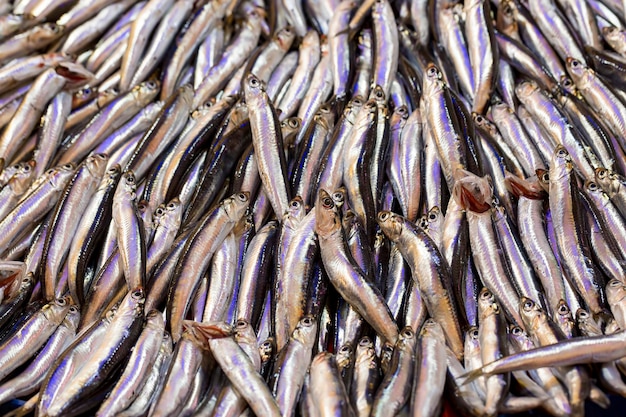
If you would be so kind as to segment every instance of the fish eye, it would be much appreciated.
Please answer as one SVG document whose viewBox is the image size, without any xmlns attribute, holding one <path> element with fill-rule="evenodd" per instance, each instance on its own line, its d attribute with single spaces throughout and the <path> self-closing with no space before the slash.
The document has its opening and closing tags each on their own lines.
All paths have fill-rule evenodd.
<svg viewBox="0 0 626 417">
<path fill-rule="evenodd" d="M 514 326 L 511 331 L 512 334 L 518 336 L 516 335 L 521 335 L 523 333 L 522 329 L 518 326 Z"/>
<path fill-rule="evenodd" d="M 69 170 L 73 169 L 74 168 L 72 164 L 70 163 L 66 163 L 68 164 L 63 165 L 63 168 Z"/>
<path fill-rule="evenodd" d="M 609 286 L 612 287 L 618 287 L 622 285 L 622 283 L 618 280 L 614 280 L 616 279 L 609 281 Z"/>
<path fill-rule="evenodd" d="M 135 299 L 139 299 L 143 297 L 143 291 L 141 289 L 137 289 L 132 293 L 132 297 Z"/>
<path fill-rule="evenodd" d="M 581 64 L 578 60 L 574 59 L 573 60 L 572 58 L 571 63 L 572 68 L 576 68 L 580 66 Z"/>
<path fill-rule="evenodd" d="M 375 92 L 375 97 L 382 100 L 382 98 L 383 100 L 385 95 L 383 90 L 381 88 L 377 88 Z"/>
<path fill-rule="evenodd" d="M 437 215 L 434 213 L 432 213 L 428 215 L 429 220 L 433 221 L 437 219 Z"/>
<path fill-rule="evenodd" d="M 371 344 L 371 339 L 369 337 L 365 336 L 360 339 L 359 344 L 361 346 L 367 346 Z"/>
<path fill-rule="evenodd" d="M 523 309 L 526 311 L 531 311 L 534 306 L 534 302 L 531 300 L 526 300 L 523 305 Z"/>
<path fill-rule="evenodd" d="M 357 97 L 356 99 L 355 97 L 352 101 L 355 105 L 360 106 L 363 104 L 363 100 Z"/>
<path fill-rule="evenodd" d="M 487 290 L 483 292 L 482 293 L 481 295 L 483 299 L 488 299 L 492 297 L 491 291 Z"/>
<path fill-rule="evenodd" d="M 67 300 L 64 298 L 58 298 L 56 301 L 57 304 L 61 306 L 65 306 L 67 304 Z"/>
<path fill-rule="evenodd" d="M 252 77 L 249 82 L 249 84 L 253 87 L 257 87 L 259 85 L 259 81 L 256 77 Z"/>
<path fill-rule="evenodd" d="M 428 67 L 427 74 L 429 76 L 433 76 L 437 75 L 437 71 L 436 67 L 432 66 L 429 69 Z"/>
<path fill-rule="evenodd" d="M 334 207 L 334 204 L 331 198 L 329 197 L 325 197 L 324 199 L 323 197 L 322 203 L 323 207 L 328 209 Z"/>
<path fill-rule="evenodd" d="M 379 220 L 384 222 L 385 221 L 389 219 L 391 215 L 390 212 L 386 211 L 383 211 L 379 213 Z"/>
<path fill-rule="evenodd" d="M 409 338 L 413 337 L 413 331 L 410 329 L 404 329 L 402 332 L 402 336 Z"/>
<path fill-rule="evenodd" d="M 476 123 L 478 124 L 482 124 L 484 121 L 484 119 L 482 115 L 476 115 L 475 120 Z"/>
<path fill-rule="evenodd" d="M 146 87 L 150 89 L 156 89 L 157 87 L 157 86 L 156 82 L 155 82 L 151 80 L 151 81 L 146 82 Z"/>
<path fill-rule="evenodd" d="M 589 316 L 589 314 L 584 310 L 580 309 L 577 315 L 581 319 L 587 319 Z"/>
<path fill-rule="evenodd" d="M 472 330 L 470 334 L 472 338 L 478 338 L 479 336 L 479 330 L 475 328 L 475 329 Z"/>
<path fill-rule="evenodd" d="M 570 312 L 569 307 L 565 304 L 561 304 L 558 309 L 558 313 L 561 315 L 566 315 Z"/>
<path fill-rule="evenodd" d="M 131 184 L 135 183 L 135 179 L 134 175 L 130 174 L 126 176 L 126 182 Z"/>
<path fill-rule="evenodd" d="M 563 77 L 563 79 L 562 83 L 564 87 L 569 88 L 570 88 L 573 84 L 572 80 L 567 77 Z"/>
<path fill-rule="evenodd" d="M 329 105 L 327 104 L 325 104 L 321 106 L 319 110 L 320 111 L 324 113 L 330 113 L 331 111 L 331 109 Z"/>
<path fill-rule="evenodd" d="M 607 176 L 608 170 L 607 170 L 603 168 L 599 168 L 596 172 L 596 177 L 597 175 L 598 179 L 605 179 Z"/>
<path fill-rule="evenodd" d="M 557 156 L 561 158 L 564 158 L 568 156 L 568 153 L 566 149 L 564 148 L 560 148 L 557 152 Z"/>
<path fill-rule="evenodd" d="M 408 111 L 407 107 L 403 105 L 404 106 L 397 107 L 395 111 L 399 114 L 401 115 L 405 115 L 409 112 Z"/>
<path fill-rule="evenodd" d="M 350 352 L 350 347 L 346 345 L 345 345 L 341 347 L 340 350 L 341 353 L 345 353 Z"/>
<path fill-rule="evenodd" d="M 163 216 L 165 212 L 162 207 L 158 207 L 155 211 L 155 216 Z"/>
<path fill-rule="evenodd" d="M 598 185 L 594 182 L 589 182 L 588 187 L 589 191 L 591 191 L 593 192 L 598 190 Z"/>
<path fill-rule="evenodd" d="M 426 219 L 422 218 L 420 218 L 418 226 L 423 229 L 426 229 L 428 227 L 428 223 Z"/>
<path fill-rule="evenodd" d="M 266 341 L 262 343 L 261 346 L 263 349 L 268 351 L 272 349 L 272 343 L 270 341 Z"/>
<path fill-rule="evenodd" d="M 176 204 L 172 202 L 171 202 L 169 203 L 168 203 L 166 207 L 168 208 L 166 209 L 172 210 L 176 208 Z"/>
<path fill-rule="evenodd" d="M 240 201 L 244 202 L 248 200 L 248 198 L 246 194 L 244 193 L 238 193 L 237 197 Z"/>
<path fill-rule="evenodd" d="M 98 153 L 93 156 L 96 158 L 102 160 L 106 160 L 107 156 L 101 153 Z"/>
<path fill-rule="evenodd" d="M 70 313 L 74 313 L 78 312 L 78 308 L 74 305 L 72 305 L 71 307 L 70 305 L 69 311 Z"/>
<path fill-rule="evenodd" d="M 242 329 L 240 328 L 245 328 L 248 324 L 245 320 L 238 320 L 236 324 L 236 328 Z"/>
<path fill-rule="evenodd" d="M 108 169 L 107 173 L 111 175 L 114 174 L 115 174 L 120 171 L 119 170 L 118 166 L 114 166 L 109 169 Z"/>
<path fill-rule="evenodd" d="M 291 205 L 291 207 L 295 209 L 300 207 L 300 202 L 296 200 L 293 200 L 290 205 Z"/>
<path fill-rule="evenodd" d="M 311 325 L 312 323 L 312 321 L 310 317 L 306 317 L 302 319 L 302 323 L 307 326 Z"/>
<path fill-rule="evenodd" d="M 299 121 L 297 118 L 292 118 L 288 120 L 288 125 L 292 128 L 297 128 L 300 126 L 300 122 Z"/>
<path fill-rule="evenodd" d="M 25 164 L 22 168 L 23 171 L 25 172 L 29 172 L 31 170 L 31 166 L 27 164 Z"/>
</svg>

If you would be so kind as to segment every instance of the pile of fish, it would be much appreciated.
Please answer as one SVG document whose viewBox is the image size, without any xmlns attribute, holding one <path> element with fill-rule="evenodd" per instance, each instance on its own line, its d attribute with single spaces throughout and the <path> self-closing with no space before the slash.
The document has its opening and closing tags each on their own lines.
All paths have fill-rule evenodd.
<svg viewBox="0 0 626 417">
<path fill-rule="evenodd" d="M 611 396 L 626 394 L 626 9 L 620 0 L 353 0 L 0 0 L 0 404 L 17 398 L 26 402 L 9 415 L 66 416 L 349 416 L 436 415 L 491 416 L 535 410 L 554 416 L 583 415 L 589 401 L 609 408 Z"/>
</svg>

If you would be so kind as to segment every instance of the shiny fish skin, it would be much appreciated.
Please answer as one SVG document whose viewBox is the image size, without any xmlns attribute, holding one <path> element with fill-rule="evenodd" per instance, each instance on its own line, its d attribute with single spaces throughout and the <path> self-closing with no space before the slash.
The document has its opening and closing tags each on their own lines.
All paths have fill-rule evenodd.
<svg viewBox="0 0 626 417">
<path fill-rule="evenodd" d="M 444 332 L 448 344 L 459 359 L 463 356 L 463 342 L 450 273 L 449 266 L 434 242 L 424 231 L 417 227 L 412 227 L 408 220 L 397 215 L 383 211 L 378 214 L 378 221 L 387 236 L 399 245 L 400 250 L 411 268 L 413 277 L 419 288 L 430 315 L 440 323 L 444 323 Z"/>
<path fill-rule="evenodd" d="M 396 341 L 398 336 L 398 330 L 380 292 L 368 282 L 360 269 L 355 267 L 354 262 L 345 251 L 342 236 L 341 224 L 338 222 L 336 210 L 334 204 L 327 193 L 321 189 L 316 210 L 316 233 L 318 234 L 323 262 L 328 271 L 330 280 L 338 291 L 347 297 L 352 306 L 364 317 L 373 328 L 387 340 L 392 343 Z"/>
<path fill-rule="evenodd" d="M 280 218 L 287 210 L 289 199 L 289 189 L 286 182 L 287 178 L 287 168 L 283 148 L 282 135 L 274 109 L 260 80 L 251 74 L 245 80 L 244 89 L 246 98 L 250 111 L 250 121 L 252 132 L 253 143 L 258 164 L 259 173 L 262 182 L 268 193 L 268 196 L 275 214 Z M 282 174 L 278 176 L 272 176 L 277 172 Z"/>
<path fill-rule="evenodd" d="M 136 179 L 133 171 L 127 171 L 122 174 L 113 197 L 112 210 L 113 223 L 115 227 L 119 251 L 121 258 L 122 267 L 129 291 L 135 288 L 145 288 L 146 274 L 146 237 L 144 233 L 144 225 L 137 208 Z"/>
<path fill-rule="evenodd" d="M 172 291 L 168 300 L 167 319 L 174 342 L 178 341 L 182 334 L 184 318 L 189 308 L 193 293 L 197 287 L 202 276 L 206 271 L 213 254 L 225 237 L 244 214 L 249 205 L 249 193 L 239 193 L 226 199 L 211 212 L 206 215 L 194 229 L 183 249 L 182 262 L 177 265 L 173 279 L 176 284 L 176 291 Z"/>
<path fill-rule="evenodd" d="M 0 0 L 0 348 L 0 401 L 25 400 L 24 406 L 5 404 L 10 415 L 224 416 L 433 415 L 493 416 L 503 414 L 582 415 L 589 401 L 614 412 L 616 397 L 625 395 L 626 259 L 626 2 L 619 0 L 323 0 Z M 56 299 L 66 300 L 64 317 L 44 325 L 44 314 Z M 96 159 L 103 172 L 94 176 L 88 168 Z"/>
</svg>

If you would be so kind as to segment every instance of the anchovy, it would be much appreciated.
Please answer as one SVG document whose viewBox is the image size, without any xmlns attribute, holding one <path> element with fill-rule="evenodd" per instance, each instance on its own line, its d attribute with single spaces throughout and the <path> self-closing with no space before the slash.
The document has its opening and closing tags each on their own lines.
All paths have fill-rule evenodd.
<svg viewBox="0 0 626 417">
<path fill-rule="evenodd" d="M 329 274 L 330 281 L 355 309 L 372 327 L 388 341 L 392 343 L 398 339 L 398 331 L 390 312 L 377 288 L 371 284 L 345 251 L 341 225 L 338 221 L 335 205 L 326 191 L 320 189 L 320 194 L 316 208 L 316 233 L 318 234 L 323 262 Z"/>
<path fill-rule="evenodd" d="M 176 342 L 180 339 L 182 332 L 182 322 L 189 308 L 192 296 L 202 276 L 206 271 L 212 256 L 224 239 L 243 215 L 249 204 L 249 193 L 240 193 L 227 198 L 217 207 L 203 218 L 194 229 L 184 246 L 181 261 L 176 267 L 174 280 L 176 290 L 170 293 L 167 311 L 167 321 L 171 330 L 172 338 Z"/>
<path fill-rule="evenodd" d="M 431 316 L 440 323 L 444 323 L 444 332 L 446 339 L 452 350 L 460 359 L 463 355 L 463 339 L 460 327 L 454 292 L 452 285 L 449 266 L 433 240 L 420 228 L 412 226 L 408 220 L 397 215 L 384 211 L 378 214 L 378 222 L 387 236 L 396 243 L 411 268 L 412 274 L 422 295 L 424 301 Z"/>
</svg>

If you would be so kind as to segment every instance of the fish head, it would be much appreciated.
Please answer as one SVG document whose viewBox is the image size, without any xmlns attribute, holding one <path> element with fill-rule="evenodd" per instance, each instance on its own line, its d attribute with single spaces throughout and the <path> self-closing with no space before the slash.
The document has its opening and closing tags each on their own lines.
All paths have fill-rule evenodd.
<svg viewBox="0 0 626 417">
<path fill-rule="evenodd" d="M 400 330 L 398 339 L 395 346 L 395 349 L 399 349 L 409 351 L 411 352 L 414 351 L 416 340 L 416 335 L 411 326 L 406 326 Z"/>
<path fill-rule="evenodd" d="M 295 145 L 295 141 L 298 134 L 302 125 L 300 118 L 296 116 L 285 119 L 285 120 L 281 122 L 281 131 L 283 139 L 283 145 L 292 149 Z"/>
<path fill-rule="evenodd" d="M 539 92 L 539 88 L 538 84 L 534 81 L 530 80 L 524 80 L 518 84 L 515 88 L 515 92 L 519 100 L 523 103 L 528 101 L 528 100 L 534 93 Z"/>
<path fill-rule="evenodd" d="M 317 335 L 317 323 L 314 317 L 310 315 L 306 315 L 299 321 L 293 333 L 292 337 L 297 340 L 308 346 L 313 344 Z"/>
<path fill-rule="evenodd" d="M 475 125 L 478 129 L 483 131 L 490 135 L 490 136 L 495 137 L 499 134 L 495 124 L 488 120 L 487 118 L 480 114 L 473 112 L 472 117 Z"/>
<path fill-rule="evenodd" d="M 606 290 L 607 300 L 610 306 L 617 305 L 615 304 L 623 303 L 626 298 L 626 285 L 621 281 L 617 279 L 612 279 L 606 286 Z"/>
<path fill-rule="evenodd" d="M 491 208 L 490 204 L 493 198 L 493 193 L 491 188 L 490 179 L 488 176 L 481 178 L 470 172 L 462 169 L 455 170 L 455 181 L 452 194 L 456 201 L 462 209 L 480 213 L 485 212 Z"/>
<path fill-rule="evenodd" d="M 337 208 L 333 200 L 326 190 L 322 189 L 319 191 L 318 202 L 315 207 L 316 213 L 316 223 L 315 230 L 318 235 L 323 236 L 327 236 L 341 230 L 341 223 L 337 212 Z"/>
<path fill-rule="evenodd" d="M 380 211 L 377 217 L 377 221 L 381 228 L 383 232 L 390 240 L 394 242 L 398 242 L 402 233 L 404 226 L 402 219 L 402 217 L 396 214 L 389 211 Z"/>
<path fill-rule="evenodd" d="M 500 314 L 500 309 L 495 296 L 490 290 L 485 287 L 483 287 L 478 296 L 478 308 L 480 317 L 485 317 L 489 316 L 493 314 Z"/>
<path fill-rule="evenodd" d="M 101 179 L 105 172 L 107 165 L 109 159 L 107 155 L 101 153 L 97 153 L 91 155 L 86 158 L 84 163 L 87 169 L 92 176 L 96 178 Z"/>
<path fill-rule="evenodd" d="M 76 108 L 80 107 L 86 103 L 97 95 L 97 89 L 89 86 L 84 86 L 77 91 L 72 94 L 72 108 Z"/>
<path fill-rule="evenodd" d="M 424 323 L 420 331 L 420 338 L 428 336 L 432 337 L 436 337 L 442 340 L 445 345 L 443 334 L 443 330 L 441 326 L 437 321 L 432 318 L 428 318 Z"/>
<path fill-rule="evenodd" d="M 331 197 L 334 203 L 338 210 L 341 209 L 346 200 L 347 190 L 343 185 L 342 187 L 341 187 L 334 191 Z"/>
<path fill-rule="evenodd" d="M 377 105 L 386 103 L 386 98 L 385 93 L 382 86 L 378 85 L 377 85 L 371 90 L 370 95 L 368 101 L 373 100 Z"/>
<path fill-rule="evenodd" d="M 250 106 L 251 101 L 250 97 L 255 97 L 260 95 L 265 92 L 265 85 L 262 80 L 261 80 L 253 74 L 249 73 L 246 77 L 244 83 L 244 91 L 246 100 Z"/>
<path fill-rule="evenodd" d="M 536 200 L 542 200 L 547 197 L 546 191 L 544 189 L 541 185 L 539 179 L 536 177 L 532 177 L 528 179 L 523 179 L 505 170 L 505 185 L 507 190 L 518 198 L 523 197 Z"/>
<path fill-rule="evenodd" d="M 336 355 L 336 361 L 339 368 L 345 368 L 351 365 L 353 356 L 354 350 L 351 342 L 346 342 L 337 350 Z"/>
<path fill-rule="evenodd" d="M 208 340 L 229 337 L 233 334 L 233 329 L 231 325 L 225 322 L 218 322 L 202 323 L 191 320 L 183 320 L 183 337 L 191 341 L 204 350 L 210 350 Z"/>
<path fill-rule="evenodd" d="M 479 347 L 479 331 L 477 326 L 472 326 L 466 331 L 464 343 L 465 347 L 465 352 L 468 352 L 478 347 Z"/>
<path fill-rule="evenodd" d="M 240 319 L 236 323 L 233 330 L 235 339 L 238 343 L 255 344 L 255 346 L 257 341 L 255 331 L 247 320 Z"/>
<path fill-rule="evenodd" d="M 57 64 L 55 68 L 56 73 L 66 79 L 64 88 L 67 90 L 75 90 L 81 88 L 87 84 L 94 80 L 94 74 L 88 70 L 83 65 L 70 61 L 62 61 Z"/>
<path fill-rule="evenodd" d="M 580 307 L 576 312 L 576 321 L 577 325 L 581 332 L 584 336 L 588 336 L 599 335 L 603 333 L 601 327 L 588 311 Z"/>
<path fill-rule="evenodd" d="M 222 202 L 222 206 L 230 220 L 237 223 L 244 215 L 247 210 L 249 206 L 250 198 L 250 192 L 240 192 L 233 195 Z"/>
<path fill-rule="evenodd" d="M 78 327 L 80 320 L 80 308 L 76 305 L 71 305 L 68 309 L 67 313 L 63 320 L 62 324 L 66 327 L 74 332 L 78 329 Z"/>
<path fill-rule="evenodd" d="M 588 77 L 588 73 L 589 69 L 582 62 L 577 59 L 570 57 L 566 57 L 566 69 L 568 73 L 573 80 L 576 85 L 581 87 L 584 82 L 586 77 Z"/>
<path fill-rule="evenodd" d="M 427 66 L 423 79 L 422 95 L 427 103 L 427 98 L 434 95 L 439 93 L 443 90 L 445 86 L 445 82 L 443 80 L 443 74 L 435 64 L 431 62 Z"/>
<path fill-rule="evenodd" d="M 159 330 L 163 331 L 165 324 L 163 316 L 163 313 L 156 309 L 153 309 L 145 313 L 145 320 L 146 322 L 145 327 L 148 327 L 152 329 Z"/>
<path fill-rule="evenodd" d="M 280 48 L 284 51 L 288 51 L 290 48 L 295 38 L 296 34 L 294 28 L 290 25 L 288 25 L 275 32 L 273 41 L 278 44 Z"/>
<path fill-rule="evenodd" d="M 66 164 L 56 167 L 48 171 L 49 179 L 50 182 L 55 189 L 63 189 L 72 175 L 73 175 L 76 168 L 73 163 L 66 163 Z"/>
<path fill-rule="evenodd" d="M 71 297 L 67 296 L 65 297 L 61 297 L 53 300 L 47 304 L 42 308 L 42 312 L 47 319 L 58 324 L 62 322 L 66 315 L 72 303 Z"/>
<path fill-rule="evenodd" d="M 541 323 L 545 321 L 546 317 L 544 312 L 542 308 L 535 302 L 529 298 L 522 296 L 520 300 L 519 308 L 521 317 L 524 325 L 527 330 L 532 333 L 540 327 Z"/>
<path fill-rule="evenodd" d="M 35 175 L 36 161 L 32 159 L 31 161 L 19 163 L 16 172 L 6 185 L 17 195 L 22 195 L 27 191 L 31 184 Z"/>
<path fill-rule="evenodd" d="M 393 112 L 391 118 L 391 123 L 392 127 L 399 128 L 405 124 L 410 114 L 408 109 L 406 105 L 401 105 L 403 106 L 396 107 Z M 396 121 L 401 120 L 399 123 Z"/>
<path fill-rule="evenodd" d="M 264 341 L 259 345 L 259 351 L 262 362 L 266 362 L 270 360 L 273 356 L 276 348 L 274 339 L 270 337 Z"/>
<path fill-rule="evenodd" d="M 131 200 L 134 200 L 136 197 L 137 181 L 133 171 L 129 170 L 123 173 L 118 184 L 118 188 L 117 188 L 116 192 L 120 192 L 128 195 Z"/>
<path fill-rule="evenodd" d="M 550 181 L 558 181 L 569 174 L 573 169 L 573 164 L 572 159 L 568 151 L 564 146 L 559 144 L 555 149 L 553 156 L 550 162 L 550 174 L 549 172 Z"/>
</svg>

